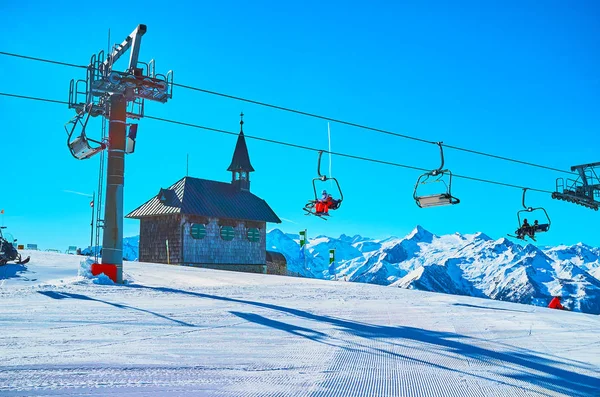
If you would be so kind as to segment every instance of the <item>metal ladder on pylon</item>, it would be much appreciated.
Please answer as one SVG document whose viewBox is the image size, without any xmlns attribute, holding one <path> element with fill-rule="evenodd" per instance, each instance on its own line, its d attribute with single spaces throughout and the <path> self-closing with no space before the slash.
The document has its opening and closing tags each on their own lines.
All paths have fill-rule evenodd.
<svg viewBox="0 0 600 397">
<path fill-rule="evenodd" d="M 104 182 L 105 164 L 106 153 L 104 150 L 100 155 L 99 175 L 98 184 L 98 196 L 96 210 L 96 224 L 95 247 L 99 248 L 101 243 L 101 236 L 103 233 L 104 225 L 104 221 L 102 218 L 102 211 Z M 105 140 L 107 136 L 106 129 L 106 120 L 107 119 L 103 118 L 102 123 L 102 139 Z M 100 263 L 98 262 L 100 255 L 100 250 L 96 249 L 94 253 L 94 257 L 95 263 Z"/>
</svg>

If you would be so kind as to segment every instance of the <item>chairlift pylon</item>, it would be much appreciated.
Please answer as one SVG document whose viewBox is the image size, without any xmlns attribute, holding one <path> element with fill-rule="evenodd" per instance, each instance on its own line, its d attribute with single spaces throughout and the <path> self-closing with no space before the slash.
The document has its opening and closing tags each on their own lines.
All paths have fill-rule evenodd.
<svg viewBox="0 0 600 397">
<path fill-rule="evenodd" d="M 436 142 L 440 149 L 441 163 L 440 167 L 436 169 L 421 175 L 418 179 L 415 185 L 413 196 L 417 205 L 421 208 L 425 208 L 439 206 L 454 205 L 460 203 L 460 200 L 451 194 L 452 174 L 450 170 L 444 168 L 444 163 L 443 142 Z M 424 195 L 418 195 L 419 186 L 435 182 L 442 182 L 445 187 L 445 192 L 436 194 Z M 448 183 L 445 182 L 443 178 L 446 174 L 449 176 Z M 436 179 L 429 180 L 434 177 Z"/>
<path fill-rule="evenodd" d="M 105 149 L 108 146 L 104 143 L 88 138 L 85 132 L 89 119 L 92 114 L 92 104 L 87 106 L 72 119 L 64 125 L 67 135 L 67 145 L 73 157 L 79 160 L 84 160 L 89 158 Z M 79 124 L 82 128 L 81 134 L 76 139 L 72 140 L 73 135 Z M 92 147 L 89 142 L 96 144 L 98 146 Z M 85 120 L 82 121 L 84 117 L 85 114 Z"/>
<path fill-rule="evenodd" d="M 552 193 L 552 198 L 576 204 L 593 210 L 598 211 L 600 207 L 600 175 L 596 172 L 596 168 L 600 166 L 600 162 L 595 163 L 572 166 L 571 171 L 579 173 L 577 179 L 570 179 L 558 178 L 556 181 L 556 191 Z"/>
<path fill-rule="evenodd" d="M 527 236 L 534 241 L 536 241 L 535 236 L 536 233 L 548 232 L 551 225 L 551 221 L 547 212 L 544 208 L 540 207 L 533 208 L 527 206 L 525 201 L 528 188 L 523 188 L 522 203 L 523 209 L 517 212 L 518 227 L 515 233 L 517 235 L 515 236 L 509 234 L 510 237 L 516 238 L 524 241 Z M 532 213 L 535 211 L 542 211 L 547 222 L 539 224 L 537 219 L 535 220 L 533 225 L 529 225 L 527 219 L 521 216 L 525 213 Z"/>
<path fill-rule="evenodd" d="M 317 207 L 320 202 L 317 192 L 316 181 L 324 182 L 330 180 L 335 182 L 340 198 L 337 200 L 333 199 L 329 202 L 328 207 L 329 210 L 335 210 L 339 209 L 343 200 L 343 193 L 341 189 L 340 185 L 337 179 L 333 177 L 329 177 L 321 173 L 321 162 L 323 151 L 319 151 L 317 171 L 318 177 L 312 179 L 314 196 L 314 200 L 309 200 L 307 204 L 302 209 L 308 213 L 305 215 L 314 215 L 324 220 L 326 220 L 325 216 L 329 216 L 328 212 L 317 211 Z M 322 192 L 326 192 L 325 190 Z"/>
</svg>

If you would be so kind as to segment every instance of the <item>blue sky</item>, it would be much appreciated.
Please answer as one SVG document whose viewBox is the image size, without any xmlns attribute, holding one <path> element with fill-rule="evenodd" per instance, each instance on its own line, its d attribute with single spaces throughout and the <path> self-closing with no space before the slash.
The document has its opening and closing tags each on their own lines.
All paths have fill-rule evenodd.
<svg viewBox="0 0 600 397">
<path fill-rule="evenodd" d="M 151 2 L 102 10 L 97 3 L 37 2 L 25 1 L 0 4 L 0 50 L 85 65 L 93 54 L 106 47 L 109 28 L 113 43 L 120 42 L 141 22 L 149 28 L 142 41 L 140 60 L 156 59 L 157 72 L 173 70 L 176 82 L 290 107 L 462 147 L 566 169 L 575 164 L 599 161 L 600 97 L 600 5 L 595 1 L 409 2 L 204 2 Z M 277 226 L 290 233 L 307 228 L 310 235 L 359 234 L 372 237 L 402 236 L 419 224 L 436 234 L 484 232 L 496 239 L 516 230 L 516 213 L 521 207 L 521 190 L 456 179 L 452 190 L 462 203 L 452 207 L 419 209 L 411 197 L 419 172 L 333 156 L 332 171 L 344 190 L 345 202 L 328 222 L 304 216 L 301 208 L 311 196 L 317 158 L 316 153 L 247 140 L 253 166 L 252 191 L 266 200 L 285 222 Z M 5 223 L 20 241 L 57 249 L 89 244 L 89 198 L 64 191 L 91 193 L 97 188 L 98 158 L 78 162 L 68 154 L 63 126 L 75 113 L 66 106 L 0 97 L 3 179 L 0 197 Z M 225 181 L 236 137 L 148 120 L 140 121 L 136 153 L 126 158 L 125 213 L 132 210 L 185 175 L 186 154 L 190 154 L 190 176 Z M 176 87 L 170 103 L 147 103 L 146 114 L 237 132 L 240 112 L 244 111 L 246 134 L 327 149 L 327 122 L 187 90 Z M 332 150 L 432 169 L 439 165 L 437 147 L 331 123 Z M 0 56 L 1 92 L 67 100 L 69 80 L 86 78 L 83 70 Z M 529 206 L 544 206 L 552 218 L 552 230 L 538 239 L 540 245 L 584 243 L 600 246 L 599 213 L 549 198 L 549 194 L 528 193 Z M 447 149 L 446 166 L 458 174 L 551 190 L 561 174 Z M 125 236 L 139 233 L 139 221 L 125 220 Z"/>
</svg>

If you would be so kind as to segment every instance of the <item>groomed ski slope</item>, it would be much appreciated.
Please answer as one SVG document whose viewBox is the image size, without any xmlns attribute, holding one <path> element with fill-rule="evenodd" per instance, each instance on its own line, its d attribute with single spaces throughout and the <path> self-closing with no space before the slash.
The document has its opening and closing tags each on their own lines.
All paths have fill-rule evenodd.
<svg viewBox="0 0 600 397">
<path fill-rule="evenodd" d="M 415 291 L 376 285 L 218 271 L 154 264 L 125 262 L 126 286 L 96 284 L 104 280 L 78 276 L 82 257 L 24 251 L 33 258 L 26 268 L 13 265 L 0 268 L 0 396 L 411 396 L 600 396 L 600 316 L 596 316 L 475 298 Z"/>
</svg>

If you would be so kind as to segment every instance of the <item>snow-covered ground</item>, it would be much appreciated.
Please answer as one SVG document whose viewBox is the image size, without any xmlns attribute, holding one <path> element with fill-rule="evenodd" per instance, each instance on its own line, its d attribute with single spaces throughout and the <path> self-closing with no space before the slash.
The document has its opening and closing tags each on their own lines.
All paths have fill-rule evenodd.
<svg viewBox="0 0 600 397">
<path fill-rule="evenodd" d="M 0 396 L 397 396 L 600 396 L 600 316 L 584 314 L 491 300 L 358 283 L 228 272 L 135 262 L 125 262 L 126 285 L 105 285 L 105 280 L 87 278 L 79 264 L 80 256 L 24 251 L 33 258 L 27 266 L 0 266 Z"/>
</svg>

